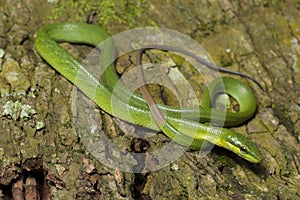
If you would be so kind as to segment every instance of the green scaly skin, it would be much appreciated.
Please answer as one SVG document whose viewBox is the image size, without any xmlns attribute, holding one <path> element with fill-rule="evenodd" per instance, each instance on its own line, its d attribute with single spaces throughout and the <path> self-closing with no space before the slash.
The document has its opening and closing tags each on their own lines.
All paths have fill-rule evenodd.
<svg viewBox="0 0 300 200">
<path fill-rule="evenodd" d="M 123 102 L 125 96 L 132 93 L 123 85 L 116 91 L 115 86 L 118 78 L 114 70 L 113 57 L 115 50 L 109 34 L 104 30 L 98 26 L 82 23 L 66 23 L 52 24 L 44 26 L 38 31 L 35 42 L 35 45 L 38 52 L 53 68 L 75 85 L 87 96 L 91 99 L 106 112 L 118 118 L 135 124 L 155 130 L 162 130 L 165 134 L 176 142 L 191 149 L 200 149 L 203 141 L 204 140 L 225 148 L 233 152 L 251 162 L 256 163 L 261 161 L 262 157 L 256 145 L 247 138 L 239 133 L 224 128 L 209 126 L 209 123 L 200 123 L 192 119 L 201 116 L 201 122 L 213 120 L 216 125 L 225 118 L 225 125 L 227 126 L 240 124 L 252 117 L 256 110 L 256 101 L 254 96 L 250 89 L 240 81 L 226 77 L 217 79 L 212 82 L 209 87 L 211 91 L 206 91 L 203 97 L 203 103 L 201 108 L 177 108 L 164 105 L 157 105 L 165 114 L 166 123 L 160 129 L 150 111 L 146 102 L 141 95 L 134 93 L 129 103 Z M 105 40 L 106 43 L 101 51 L 101 66 L 109 66 L 102 72 L 105 83 L 105 87 L 89 72 L 70 54 L 57 43 L 60 42 L 65 42 L 86 44 L 96 46 Z M 227 93 L 237 100 L 240 107 L 240 111 L 236 113 L 222 111 L 210 108 L 211 97 L 220 92 L 223 84 Z M 187 119 L 181 119 L 181 114 L 188 116 Z"/>
</svg>

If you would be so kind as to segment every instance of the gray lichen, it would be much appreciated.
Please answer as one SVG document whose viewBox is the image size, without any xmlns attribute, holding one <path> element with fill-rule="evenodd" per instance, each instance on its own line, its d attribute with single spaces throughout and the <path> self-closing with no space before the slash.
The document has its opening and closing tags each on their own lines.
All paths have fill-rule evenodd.
<svg viewBox="0 0 300 200">
<path fill-rule="evenodd" d="M 5 52 L 4 50 L 0 48 L 0 58 L 2 58 L 4 56 Z"/>
<path fill-rule="evenodd" d="M 25 105 L 23 104 L 19 101 L 14 102 L 11 100 L 10 99 L 3 107 L 3 116 L 10 116 L 13 120 L 17 121 L 16 120 L 25 118 L 29 118 L 33 115 L 37 113 L 36 112 L 30 105 Z"/>
</svg>

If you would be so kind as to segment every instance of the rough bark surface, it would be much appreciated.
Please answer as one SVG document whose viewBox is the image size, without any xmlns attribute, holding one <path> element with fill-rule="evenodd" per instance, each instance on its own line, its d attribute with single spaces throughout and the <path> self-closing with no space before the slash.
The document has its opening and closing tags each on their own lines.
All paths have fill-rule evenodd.
<svg viewBox="0 0 300 200">
<path fill-rule="evenodd" d="M 78 1 L 0 0 L 0 141 L 0 199 L 21 198 L 24 194 L 29 199 L 36 195 L 43 199 L 227 199 L 300 199 L 300 63 L 300 2 L 292 0 L 281 1 L 263 0 L 242 1 L 224 0 L 189 1 L 182 0 L 172 1 L 105 1 Z M 199 152 L 188 151 L 168 167 L 149 173 L 135 174 L 122 172 L 118 169 L 104 165 L 87 153 L 75 125 L 77 117 L 72 111 L 73 85 L 57 73 L 39 57 L 34 47 L 34 38 L 38 28 L 45 24 L 72 20 L 99 24 L 113 34 L 132 28 L 152 25 L 172 29 L 190 36 L 205 48 L 217 64 L 252 75 L 267 88 L 264 92 L 250 82 L 247 82 L 254 91 L 258 101 L 258 111 L 255 117 L 243 126 L 234 129 L 246 135 L 259 146 L 264 158 L 260 164 L 252 164 L 221 148 L 215 148 L 205 157 L 200 159 Z M 132 151 L 141 152 L 157 149 L 168 140 L 162 133 L 148 141 L 128 136 L 126 127 L 122 131 L 112 117 L 96 108 L 92 111 L 99 114 L 95 121 L 99 122 L 98 129 L 104 132 L 119 145 Z M 81 59 L 91 49 L 67 45 L 63 45 Z M 131 66 L 131 62 L 125 59 L 119 60 L 117 69 L 120 74 L 124 70 L 122 66 Z M 198 84 L 196 74 L 192 71 L 185 71 L 193 86 Z M 135 158 L 135 162 L 151 162 L 151 158 Z M 163 89 L 152 86 L 161 95 L 166 96 Z M 149 59 L 154 59 L 149 53 Z"/>
</svg>

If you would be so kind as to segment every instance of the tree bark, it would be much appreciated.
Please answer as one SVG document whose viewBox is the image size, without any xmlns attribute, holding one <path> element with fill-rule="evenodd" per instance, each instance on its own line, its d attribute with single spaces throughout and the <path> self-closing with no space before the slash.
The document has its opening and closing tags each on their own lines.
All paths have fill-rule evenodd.
<svg viewBox="0 0 300 200">
<path fill-rule="evenodd" d="M 115 3 L 108 1 L 58 1 L 0 0 L 0 96 L 0 110 L 2 115 L 0 123 L 0 197 L 8 199 L 15 195 L 13 188 L 21 179 L 25 186 L 29 176 L 36 186 L 41 199 L 147 199 L 300 199 L 300 144 L 300 63 L 300 4 L 294 0 L 278 1 L 265 1 L 261 0 L 245 1 L 218 0 L 192 1 L 179 0 L 173 2 L 159 1 L 122 1 Z M 178 31 L 189 36 L 202 45 L 218 65 L 249 74 L 256 78 L 267 90 L 263 91 L 250 81 L 244 80 L 253 90 L 258 100 L 258 108 L 256 116 L 243 126 L 232 128 L 245 135 L 257 144 L 265 160 L 258 164 L 251 164 L 226 150 L 215 147 L 205 158 L 200 158 L 198 151 L 188 151 L 168 166 L 153 172 L 137 173 L 129 173 L 103 163 L 88 153 L 84 144 L 84 130 L 77 127 L 80 116 L 74 114 L 72 106 L 74 102 L 74 86 L 42 60 L 35 50 L 34 43 L 35 34 L 41 25 L 63 21 L 79 21 L 99 24 L 110 33 L 114 34 L 133 28 L 153 25 Z M 133 163 L 142 168 L 148 163 L 154 162 L 147 152 L 161 148 L 169 139 L 162 134 L 148 138 L 134 138 L 140 131 L 128 125 L 120 128 L 115 119 L 92 104 L 92 112 L 96 114 L 91 123 L 98 123 L 95 129 L 106 134 L 109 139 L 126 150 L 138 153 L 146 153 L 143 157 L 131 157 Z M 63 44 L 74 56 L 83 59 L 92 48 L 73 45 Z M 132 66 L 131 58 L 126 57 L 118 59 L 117 70 L 120 74 L 125 71 L 124 66 Z M 187 75 L 192 85 L 201 84 L 195 71 L 183 68 L 183 74 Z M 167 91 L 157 86 L 152 87 L 163 97 Z M 93 103 L 79 94 L 80 102 Z M 162 52 L 155 53 L 160 61 L 165 59 Z M 150 61 L 154 62 L 156 57 L 149 53 Z M 20 115 L 24 108 L 28 115 Z M 123 159 L 122 155 L 112 155 L 119 159 Z"/>
</svg>

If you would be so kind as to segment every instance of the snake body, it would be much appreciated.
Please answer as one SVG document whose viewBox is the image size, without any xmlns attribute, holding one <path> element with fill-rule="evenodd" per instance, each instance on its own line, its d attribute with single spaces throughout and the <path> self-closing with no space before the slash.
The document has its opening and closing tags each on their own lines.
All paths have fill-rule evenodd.
<svg viewBox="0 0 300 200">
<path fill-rule="evenodd" d="M 210 84 L 203 97 L 201 108 L 179 108 L 162 105 L 157 105 L 158 108 L 165 112 L 165 120 L 168 122 L 161 128 L 157 123 L 153 117 L 146 101 L 141 95 L 134 93 L 129 102 L 124 101 L 124 97 L 131 91 L 123 85 L 117 91 L 115 88 L 118 78 L 115 71 L 113 62 L 115 50 L 109 34 L 99 26 L 82 23 L 75 23 L 67 22 L 47 25 L 40 28 L 36 36 L 35 45 L 38 52 L 44 60 L 48 62 L 52 67 L 82 91 L 85 95 L 91 99 L 102 109 L 106 112 L 118 118 L 135 124 L 155 130 L 162 130 L 165 134 L 176 142 L 182 145 L 187 146 L 191 149 L 200 149 L 202 144 L 203 140 L 225 148 L 235 153 L 241 157 L 251 162 L 256 163 L 261 161 L 262 157 L 256 145 L 246 137 L 241 134 L 225 128 L 217 127 L 219 121 L 225 118 L 225 126 L 238 125 L 251 118 L 256 110 L 256 99 L 249 87 L 237 80 L 226 77 L 216 79 Z M 108 66 L 102 73 L 105 84 L 100 83 L 91 73 L 63 48 L 57 43 L 61 42 L 80 43 L 95 46 L 104 41 L 109 43 L 101 50 L 101 65 Z M 239 112 L 226 112 L 211 108 L 211 99 L 220 92 L 225 92 L 220 86 L 224 84 L 226 92 L 234 98 L 238 103 L 240 108 Z M 211 126 L 206 122 L 211 121 L 215 122 L 216 126 Z M 200 123 L 192 119 L 200 116 Z M 183 114 L 189 117 L 182 119 Z"/>
</svg>

